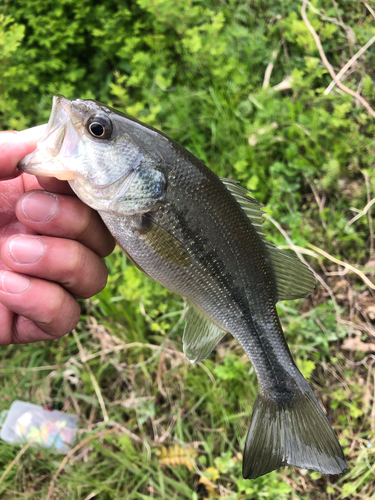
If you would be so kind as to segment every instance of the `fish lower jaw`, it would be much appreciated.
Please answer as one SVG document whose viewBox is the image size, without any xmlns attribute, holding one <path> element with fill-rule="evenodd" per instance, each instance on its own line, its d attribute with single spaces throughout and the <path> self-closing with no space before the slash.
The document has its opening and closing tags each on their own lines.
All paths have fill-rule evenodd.
<svg viewBox="0 0 375 500">
<path fill-rule="evenodd" d="M 60 172 L 52 175 L 56 178 L 59 180 L 66 181 L 73 180 L 75 179 L 75 175 L 74 172 L 64 171 L 66 172 Z M 35 174 L 38 175 L 40 174 Z"/>
<path fill-rule="evenodd" d="M 57 171 L 47 172 L 43 169 L 34 168 L 31 170 L 27 170 L 26 172 L 33 175 L 41 177 L 53 177 L 59 180 L 66 181 L 75 179 L 75 176 L 74 172 L 68 171 Z"/>
<path fill-rule="evenodd" d="M 28 162 L 27 157 L 19 163 L 18 168 L 24 172 L 33 175 L 43 177 L 54 177 L 60 180 L 74 180 L 76 176 L 74 172 L 65 168 L 64 163 L 57 158 L 53 158 L 49 157 L 47 161 Z"/>
</svg>

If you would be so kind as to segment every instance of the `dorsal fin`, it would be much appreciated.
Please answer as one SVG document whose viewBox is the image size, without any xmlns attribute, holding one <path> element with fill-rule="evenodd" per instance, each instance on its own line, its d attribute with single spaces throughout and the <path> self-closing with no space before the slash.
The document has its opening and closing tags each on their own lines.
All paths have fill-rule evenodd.
<svg viewBox="0 0 375 500">
<path fill-rule="evenodd" d="M 314 276 L 307 266 L 300 261 L 297 257 L 283 250 L 278 249 L 275 245 L 266 240 L 266 235 L 263 225 L 264 219 L 263 215 L 265 212 L 261 209 L 262 205 L 249 195 L 249 191 L 242 187 L 237 180 L 221 178 L 221 180 L 239 204 L 248 217 L 266 246 L 271 259 L 275 275 L 278 295 L 278 300 L 289 300 L 306 297 L 310 294 L 315 287 L 316 283 Z"/>
<path fill-rule="evenodd" d="M 265 240 L 265 244 L 269 252 L 270 258 L 271 258 L 276 279 L 278 298 L 280 300 L 291 300 L 306 297 L 313 291 L 316 285 L 316 281 L 314 276 L 310 269 L 296 257 L 283 250 L 279 249 L 271 243 Z"/>
<path fill-rule="evenodd" d="M 207 357 L 221 339 L 228 333 L 224 331 L 214 323 L 194 304 L 190 302 L 188 311 L 185 318 L 186 323 L 183 338 L 183 348 L 186 358 L 193 363 L 197 362 Z"/>
<path fill-rule="evenodd" d="M 239 182 L 232 179 L 220 178 L 220 179 L 240 205 L 242 209 L 246 214 L 249 218 L 256 229 L 261 238 L 264 239 L 266 238 L 266 234 L 262 225 L 264 221 L 263 213 L 266 213 L 260 208 L 264 206 L 250 196 L 250 192 L 241 186 Z"/>
</svg>

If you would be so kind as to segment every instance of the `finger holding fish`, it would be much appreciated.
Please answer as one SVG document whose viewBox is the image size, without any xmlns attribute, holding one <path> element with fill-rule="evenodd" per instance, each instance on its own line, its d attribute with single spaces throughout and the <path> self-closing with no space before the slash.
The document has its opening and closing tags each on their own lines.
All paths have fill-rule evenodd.
<svg viewBox="0 0 375 500">
<path fill-rule="evenodd" d="M 115 245 L 115 241 L 96 211 L 92 210 L 75 196 L 54 193 L 42 190 L 33 190 L 22 196 L 18 201 L 15 208 L 16 215 L 19 221 L 24 225 L 35 232 L 51 236 L 79 241 L 81 243 L 101 257 L 105 257 L 113 251 Z"/>
<path fill-rule="evenodd" d="M 46 125 L 41 125 L 20 132 L 16 131 L 5 131 L 0 133 L 0 180 L 12 179 L 20 175 L 21 172 L 17 169 L 18 162 L 27 154 L 31 153 L 35 148 L 37 142 L 42 136 L 45 129 Z"/>
<path fill-rule="evenodd" d="M 61 181 L 57 179 L 52 177 L 48 178 L 44 177 L 36 177 L 37 180 L 40 187 L 42 187 L 44 190 L 58 194 L 62 194 L 71 195 L 75 196 L 74 192 L 66 181 Z"/>
<path fill-rule="evenodd" d="M 101 291 L 106 285 L 108 273 L 105 263 L 96 253 L 77 241 L 50 237 L 42 235 L 12 235 L 1 247 L 1 257 L 5 265 L 14 272 L 42 279 L 59 284 L 77 298 L 88 298 Z"/>
<path fill-rule="evenodd" d="M 19 161 L 34 150 L 45 129 L 44 125 L 21 132 L 11 131 L 0 133 L 0 320 L 0 344 L 24 343 L 60 337 L 76 326 L 80 315 L 80 306 L 75 297 L 89 297 L 100 291 L 106 284 L 107 270 L 102 258 L 110 253 L 114 246 L 114 240 L 95 211 L 91 210 L 76 197 L 67 183 L 53 178 L 43 179 L 21 172 L 16 168 Z M 39 256 L 35 257 L 35 247 L 39 246 Z"/>
<path fill-rule="evenodd" d="M 50 340 L 61 337 L 77 325 L 80 314 L 80 306 L 70 293 L 58 284 L 13 272 L 9 270 L 0 271 L 0 345 L 27 343 L 42 340 Z"/>
</svg>

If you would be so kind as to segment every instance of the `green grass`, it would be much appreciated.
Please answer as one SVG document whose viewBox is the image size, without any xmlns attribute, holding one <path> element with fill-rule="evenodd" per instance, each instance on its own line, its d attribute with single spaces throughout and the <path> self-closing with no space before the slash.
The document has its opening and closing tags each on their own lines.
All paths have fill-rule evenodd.
<svg viewBox="0 0 375 500">
<path fill-rule="evenodd" d="M 187 362 L 181 352 L 183 301 L 169 293 L 164 296 L 169 305 L 167 313 L 150 308 L 147 315 L 141 302 L 127 299 L 117 301 L 115 290 L 129 284 L 129 294 L 134 293 L 132 280 L 146 280 L 117 252 L 107 260 L 111 270 L 123 269 L 118 277 L 114 271 L 108 289 L 83 304 L 85 314 L 76 332 L 58 341 L 4 348 L 0 367 L 2 383 L 1 409 L 6 409 L 15 398 L 79 414 L 80 428 L 76 443 L 81 444 L 54 481 L 53 496 L 47 496 L 50 483 L 63 458 L 41 448 L 29 448 L 9 470 L 0 484 L 2 498 L 142 499 L 265 498 L 285 499 L 294 498 L 370 498 L 375 488 L 373 464 L 375 456 L 374 435 L 372 408 L 374 382 L 371 356 L 356 355 L 349 360 L 350 353 L 339 351 L 339 339 L 348 334 L 344 324 L 338 333 L 334 306 L 318 289 L 310 300 L 280 304 L 279 311 L 292 351 L 335 427 L 348 459 L 349 472 L 342 477 L 330 479 L 318 473 L 290 468 L 269 474 L 254 481 L 244 481 L 241 476 L 242 451 L 256 392 L 256 376 L 246 357 L 233 339 L 227 337 L 209 358 L 195 366 Z M 19 447 L 1 443 L 0 470 L 5 470 L 20 451 Z M 147 281 L 145 301 L 162 309 L 160 285 Z M 355 302 L 365 289 L 357 283 L 357 295 L 352 282 L 348 279 Z M 344 303 L 341 317 L 345 318 Z M 212 482 L 205 485 L 205 477 Z M 93 384 L 94 376 L 98 389 Z"/>
<path fill-rule="evenodd" d="M 336 430 L 348 461 L 349 471 L 341 477 L 325 477 L 318 473 L 288 467 L 250 482 L 241 478 L 242 451 L 257 390 L 256 374 L 234 339 L 226 337 L 205 361 L 192 366 L 182 355 L 184 301 L 143 276 L 118 250 L 106 260 L 111 275 L 105 291 L 82 303 L 83 316 L 77 330 L 58 341 L 3 347 L 0 362 L 0 410 L 7 409 L 15 398 L 79 415 L 79 430 L 75 451 L 67 460 L 42 448 L 24 448 L 0 442 L 0 497 L 6 499 L 129 499 L 202 500 L 206 498 L 303 500 L 375 498 L 375 398 L 374 357 L 368 344 L 375 344 L 374 291 L 357 275 L 321 256 L 303 255 L 324 281 L 306 300 L 280 303 L 279 312 L 291 351 Z M 4 72 L 0 85 L 0 127 L 21 128 L 41 123 L 48 118 L 53 93 L 63 93 L 69 98 L 95 98 L 123 110 L 164 131 L 206 162 L 218 174 L 240 179 L 298 246 L 309 252 L 311 244 L 352 265 L 374 282 L 373 221 L 372 210 L 348 227 L 348 223 L 375 195 L 374 120 L 350 97 L 334 90 L 327 97 L 323 92 L 331 81 L 300 14 L 300 3 L 290 0 L 272 2 L 231 0 L 140 0 L 83 2 L 14 0 L 0 7 L 0 62 Z M 322 41 L 325 52 L 337 72 L 374 34 L 374 19 L 364 3 L 353 0 L 314 0 L 308 14 Z M 375 109 L 375 45 L 359 58 L 355 71 L 345 76 L 345 84 L 361 93 Z M 271 87 L 291 76 L 291 89 L 280 92 L 262 88 L 265 72 L 275 50 L 277 54 L 270 81 Z M 267 222 L 269 237 L 277 245 L 289 245 L 281 233 Z"/>
</svg>

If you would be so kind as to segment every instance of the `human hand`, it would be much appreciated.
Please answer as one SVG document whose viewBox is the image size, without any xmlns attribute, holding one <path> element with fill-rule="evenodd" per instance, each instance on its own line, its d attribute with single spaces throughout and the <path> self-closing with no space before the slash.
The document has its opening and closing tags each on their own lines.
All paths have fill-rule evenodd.
<svg viewBox="0 0 375 500">
<path fill-rule="evenodd" d="M 59 338 L 77 325 L 81 311 L 76 298 L 88 298 L 102 290 L 107 282 L 107 269 L 102 259 L 112 252 L 116 243 L 97 213 L 84 204 L 75 196 L 67 183 L 51 178 L 39 178 L 19 172 L 16 165 L 27 154 L 33 151 L 42 133 L 42 126 L 22 132 L 0 132 L 0 345 L 23 343 Z"/>
</svg>

